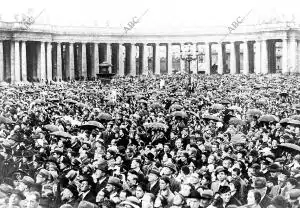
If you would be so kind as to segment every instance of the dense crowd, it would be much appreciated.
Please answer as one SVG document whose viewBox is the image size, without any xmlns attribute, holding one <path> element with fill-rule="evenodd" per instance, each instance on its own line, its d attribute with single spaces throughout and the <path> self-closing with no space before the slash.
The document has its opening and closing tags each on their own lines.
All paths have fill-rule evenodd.
<svg viewBox="0 0 300 208">
<path fill-rule="evenodd" d="M 253 208 L 300 208 L 300 146 L 298 146 L 300 135 L 300 80 L 298 76 L 270 75 L 192 75 L 190 81 L 188 75 L 178 74 L 173 76 L 129 77 L 125 78 L 117 77 L 107 84 L 96 81 L 90 81 L 19 85 L 0 85 L 0 207 L 11 208 L 75 208 L 79 207 L 124 208 L 230 208 L 236 207 Z"/>
</svg>

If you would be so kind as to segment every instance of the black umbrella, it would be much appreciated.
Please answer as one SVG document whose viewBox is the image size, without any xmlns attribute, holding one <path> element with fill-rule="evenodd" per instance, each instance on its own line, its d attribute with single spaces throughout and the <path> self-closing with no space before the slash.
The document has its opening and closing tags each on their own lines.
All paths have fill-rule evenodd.
<svg viewBox="0 0 300 208">
<path fill-rule="evenodd" d="M 283 144 L 279 144 L 278 147 L 284 151 L 291 153 L 292 153 L 296 154 L 300 152 L 300 146 L 297 145 L 292 143 L 281 143 Z"/>
</svg>

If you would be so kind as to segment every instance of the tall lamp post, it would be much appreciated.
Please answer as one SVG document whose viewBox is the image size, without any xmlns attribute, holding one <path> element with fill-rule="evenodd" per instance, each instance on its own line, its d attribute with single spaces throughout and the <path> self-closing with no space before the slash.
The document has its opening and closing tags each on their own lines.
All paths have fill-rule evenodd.
<svg viewBox="0 0 300 208">
<path fill-rule="evenodd" d="M 195 52 L 194 53 L 191 49 L 191 44 L 188 45 L 188 50 L 180 50 L 180 58 L 186 62 L 188 63 L 188 71 L 189 75 L 188 86 L 188 92 L 191 86 L 191 74 L 190 63 L 195 60 L 197 60 L 199 55 L 198 49 L 197 47 Z M 188 94 L 189 96 L 189 93 Z"/>
</svg>

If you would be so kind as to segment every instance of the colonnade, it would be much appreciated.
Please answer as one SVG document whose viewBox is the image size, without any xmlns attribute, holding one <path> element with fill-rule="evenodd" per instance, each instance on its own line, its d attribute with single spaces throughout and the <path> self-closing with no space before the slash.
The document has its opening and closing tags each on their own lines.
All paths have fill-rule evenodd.
<svg viewBox="0 0 300 208">
<path fill-rule="evenodd" d="M 170 42 L 162 43 L 121 43 L 103 42 L 99 43 L 93 42 L 54 42 L 11 40 L 2 40 L 0 43 L 0 82 L 5 81 L 17 83 L 19 82 L 52 80 L 56 81 L 95 77 L 99 72 L 99 63 L 106 61 L 113 66 L 111 72 L 122 76 L 127 75 L 138 75 L 147 74 L 149 57 L 147 54 L 147 47 L 152 47 L 153 51 L 153 66 L 151 70 L 155 74 L 161 74 L 160 47 L 162 46 L 166 47 L 166 74 L 173 74 L 172 51 L 173 45 L 179 45 L 182 50 L 187 41 L 178 42 L 174 43 Z M 202 47 L 204 52 L 204 66 L 205 74 L 215 73 L 212 69 L 212 47 L 215 43 L 217 50 L 217 62 L 213 63 L 218 67 L 216 73 L 221 74 L 226 73 L 226 65 L 232 75 L 241 73 L 246 74 L 252 73 L 261 74 L 276 73 L 276 58 L 275 43 L 281 42 L 282 58 L 282 73 L 300 73 L 300 42 L 294 38 L 288 38 L 284 39 L 274 39 L 252 40 L 225 42 L 196 42 L 191 44 L 197 47 Z M 180 65 L 181 70 L 185 70 L 185 63 L 182 59 Z M 228 58 L 226 52 L 226 46 L 230 48 L 230 58 Z M 229 64 L 226 63 L 227 57 L 229 61 Z M 135 54 L 139 54 L 138 58 Z M 242 54 L 242 61 L 240 54 Z"/>
</svg>

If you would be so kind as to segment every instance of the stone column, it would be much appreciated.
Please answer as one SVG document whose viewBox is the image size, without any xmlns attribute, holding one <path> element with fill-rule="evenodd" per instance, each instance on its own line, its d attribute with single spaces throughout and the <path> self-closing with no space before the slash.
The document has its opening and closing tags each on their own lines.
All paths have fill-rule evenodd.
<svg viewBox="0 0 300 208">
<path fill-rule="evenodd" d="M 248 73 L 249 75 L 249 57 L 248 42 L 246 41 L 244 42 L 243 53 L 243 73 L 247 75 Z"/>
<path fill-rule="evenodd" d="M 296 64 L 297 69 L 297 73 L 300 73 L 300 41 L 297 41 L 297 53 L 296 51 L 297 55 L 297 66 Z"/>
<path fill-rule="evenodd" d="M 112 62 L 112 54 L 111 43 L 107 43 L 106 46 L 106 63 L 107 61 L 110 65 Z"/>
<path fill-rule="evenodd" d="M 20 63 L 21 65 L 20 56 L 20 48 L 19 41 L 15 41 L 15 81 L 17 82 L 21 82 L 21 72 Z"/>
<path fill-rule="evenodd" d="M 74 60 L 74 43 L 69 43 L 68 47 L 67 60 L 67 73 L 70 79 L 70 81 L 74 79 L 75 77 Z"/>
<path fill-rule="evenodd" d="M 10 48 L 10 65 L 11 63 L 10 68 L 10 82 L 13 83 L 15 82 L 15 42 L 13 41 L 11 41 Z"/>
<path fill-rule="evenodd" d="M 45 59 L 46 61 L 45 52 L 45 42 L 40 42 L 38 53 L 38 68 L 37 66 L 38 74 L 41 75 L 37 77 L 40 79 L 40 82 L 45 82 L 46 78 L 46 66 Z"/>
<path fill-rule="evenodd" d="M 264 74 L 268 74 L 269 70 L 268 72 L 268 55 L 267 40 L 262 40 L 261 45 L 261 73 Z"/>
<path fill-rule="evenodd" d="M 21 79 L 23 82 L 27 82 L 28 81 L 27 78 L 27 63 L 26 48 L 26 43 L 27 42 L 23 41 L 21 43 Z"/>
<path fill-rule="evenodd" d="M 124 52 L 124 48 L 121 46 L 123 46 L 122 44 L 118 44 L 118 75 L 123 76 L 125 75 L 124 64 L 124 55 L 123 57 Z"/>
<path fill-rule="evenodd" d="M 288 43 L 288 55 L 289 53 L 288 64 L 289 72 L 293 74 L 297 73 L 298 72 L 297 67 L 297 42 L 295 38 L 293 37 L 291 37 Z"/>
<path fill-rule="evenodd" d="M 46 55 L 47 57 L 47 79 L 48 81 L 52 81 L 52 45 L 50 41 L 49 43 L 47 43 L 46 47 L 47 53 L 46 51 L 47 55 Z"/>
<path fill-rule="evenodd" d="M 0 82 L 3 82 L 4 80 L 4 61 L 3 46 L 3 41 L 0 41 Z"/>
<path fill-rule="evenodd" d="M 172 74 L 172 45 L 173 44 L 169 43 L 167 45 L 167 70 L 168 74 Z"/>
<path fill-rule="evenodd" d="M 82 43 L 81 54 L 82 52 L 81 56 L 81 60 L 82 58 L 81 62 L 82 66 L 81 64 L 82 73 L 82 77 L 83 75 L 84 79 L 87 79 L 87 66 L 86 51 L 86 43 Z"/>
<path fill-rule="evenodd" d="M 236 54 L 235 42 L 231 42 L 230 45 L 230 73 L 232 74 L 236 74 L 237 72 Z"/>
<path fill-rule="evenodd" d="M 224 68 L 223 64 L 224 60 L 223 45 L 222 41 L 221 43 L 218 44 L 218 74 L 223 74 L 224 70 L 223 68 Z"/>
<path fill-rule="evenodd" d="M 62 81 L 62 60 L 61 47 L 61 43 L 58 42 L 57 45 L 57 63 L 56 61 L 57 65 L 57 81 Z"/>
<path fill-rule="evenodd" d="M 99 72 L 99 50 L 98 43 L 94 43 L 93 46 L 93 64 L 91 76 L 95 78 L 96 78 L 96 74 L 100 73 Z"/>
<path fill-rule="evenodd" d="M 180 60 L 180 70 L 181 72 L 185 72 L 186 71 L 185 67 L 186 65 L 185 64 L 185 60 L 181 59 Z M 184 51 L 184 44 L 180 44 L 180 50 L 183 51 Z"/>
<path fill-rule="evenodd" d="M 210 73 L 211 75 L 211 45 L 210 43 L 206 43 L 205 46 L 205 59 L 206 71 L 205 73 L 209 75 Z"/>
<path fill-rule="evenodd" d="M 160 54 L 159 47 L 159 43 L 155 43 L 155 47 L 154 45 L 155 49 L 154 48 L 155 52 L 155 59 L 154 57 L 155 61 L 153 62 L 155 62 L 155 66 L 154 68 L 155 74 L 160 74 Z"/>
<path fill-rule="evenodd" d="M 147 44 L 143 43 L 142 48 L 142 75 L 147 75 L 148 73 L 148 59 L 147 48 Z"/>
<path fill-rule="evenodd" d="M 288 62 L 288 43 L 287 39 L 282 39 L 282 73 L 284 74 L 289 73 Z"/>
<path fill-rule="evenodd" d="M 259 40 L 257 40 L 255 44 L 255 61 L 254 59 L 255 63 L 255 74 L 260 74 L 261 72 L 261 41 Z"/>
<path fill-rule="evenodd" d="M 136 76 L 135 75 L 137 74 L 136 69 L 136 47 L 135 43 L 131 43 L 130 46 L 130 75 Z"/>
</svg>

